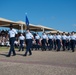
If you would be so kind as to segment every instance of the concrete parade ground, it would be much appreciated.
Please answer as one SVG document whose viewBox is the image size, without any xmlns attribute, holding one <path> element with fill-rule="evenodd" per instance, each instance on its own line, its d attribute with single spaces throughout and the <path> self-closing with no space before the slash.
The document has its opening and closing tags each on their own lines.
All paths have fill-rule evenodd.
<svg viewBox="0 0 76 75">
<path fill-rule="evenodd" d="M 67 51 L 62 51 L 58 52 L 53 50 L 51 51 L 40 51 L 42 50 L 37 51 L 33 50 L 32 53 L 32 55 L 31 56 L 27 55 L 28 56 L 24 56 L 22 55 L 26 52 L 24 51 L 20 51 L 19 53 L 16 49 L 16 54 L 17 54 L 16 56 L 6 57 L 7 53 L 8 55 L 8 50 L 1 50 L 0 53 L 0 75 L 76 75 L 76 49 L 75 52 L 70 51 L 72 50 L 69 51 L 65 50 Z"/>
</svg>

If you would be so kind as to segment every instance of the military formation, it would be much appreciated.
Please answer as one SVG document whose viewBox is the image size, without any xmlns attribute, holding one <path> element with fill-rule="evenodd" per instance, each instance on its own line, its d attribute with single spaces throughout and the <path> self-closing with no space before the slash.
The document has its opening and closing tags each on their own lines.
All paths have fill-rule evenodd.
<svg viewBox="0 0 76 75">
<path fill-rule="evenodd" d="M 49 33 L 51 34 L 46 34 L 45 32 L 41 34 L 43 35 L 39 36 L 39 34 L 37 33 L 34 35 L 31 33 L 29 29 L 27 29 L 25 35 L 25 37 L 21 32 L 21 34 L 18 38 L 19 42 L 20 40 L 19 45 L 19 50 L 17 51 L 21 51 L 21 48 L 23 52 L 24 50 L 25 49 L 25 52 L 23 56 L 27 56 L 28 52 L 30 56 L 31 54 L 32 56 L 32 51 L 30 50 L 40 50 L 44 51 L 49 50 L 49 51 L 54 50 L 58 51 L 56 52 L 63 50 L 63 51 L 68 50 L 72 50 L 73 53 L 75 51 L 76 41 L 76 35 L 73 33 L 75 32 L 72 32 L 67 34 L 66 35 L 64 31 L 61 35 L 58 31 L 57 34 L 53 34 Z M 13 56 L 17 55 L 16 54 L 15 50 L 14 49 L 14 44 L 17 33 L 17 32 L 14 28 L 13 30 L 13 26 L 11 24 L 10 26 L 10 31 L 8 33 L 9 35 L 10 49 L 8 54 L 7 57 L 10 57 L 12 52 L 13 52 Z M 24 44 L 25 41 L 26 46 L 24 49 L 24 47 L 23 43 Z"/>
<path fill-rule="evenodd" d="M 37 49 L 41 48 L 42 51 L 51 50 L 61 51 L 61 50 L 65 51 L 66 50 L 72 50 L 73 53 L 75 51 L 76 41 L 76 35 L 73 33 L 75 32 L 72 32 L 67 34 L 66 35 L 64 31 L 61 35 L 58 31 L 57 34 L 53 34 L 49 33 L 51 34 L 42 33 L 42 35 L 40 38 L 38 34 L 36 34 L 35 39 L 36 42 L 33 43 L 34 47 L 33 45 L 33 49 L 36 45 L 36 47 L 35 49 L 39 48 Z"/>
</svg>

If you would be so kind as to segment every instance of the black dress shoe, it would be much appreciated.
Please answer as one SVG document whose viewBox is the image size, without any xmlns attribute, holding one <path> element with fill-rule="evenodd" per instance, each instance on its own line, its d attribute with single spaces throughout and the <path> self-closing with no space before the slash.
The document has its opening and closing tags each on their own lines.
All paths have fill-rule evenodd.
<svg viewBox="0 0 76 75">
<path fill-rule="evenodd" d="M 74 52 L 74 50 L 71 51 Z"/>
<path fill-rule="evenodd" d="M 29 54 L 29 56 L 31 55 L 33 54 Z"/>
<path fill-rule="evenodd" d="M 10 57 L 10 55 L 6 55 L 6 57 Z"/>
<path fill-rule="evenodd" d="M 25 53 L 23 56 L 27 56 Z"/>
<path fill-rule="evenodd" d="M 16 56 L 16 54 L 13 54 L 13 56 Z"/>
</svg>

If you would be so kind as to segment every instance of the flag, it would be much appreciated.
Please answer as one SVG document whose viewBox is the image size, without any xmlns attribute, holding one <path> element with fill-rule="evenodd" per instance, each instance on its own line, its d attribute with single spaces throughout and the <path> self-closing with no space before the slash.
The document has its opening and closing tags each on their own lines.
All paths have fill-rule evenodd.
<svg viewBox="0 0 76 75">
<path fill-rule="evenodd" d="M 29 28 L 29 21 L 27 15 L 26 16 L 26 24 L 28 30 Z"/>
</svg>

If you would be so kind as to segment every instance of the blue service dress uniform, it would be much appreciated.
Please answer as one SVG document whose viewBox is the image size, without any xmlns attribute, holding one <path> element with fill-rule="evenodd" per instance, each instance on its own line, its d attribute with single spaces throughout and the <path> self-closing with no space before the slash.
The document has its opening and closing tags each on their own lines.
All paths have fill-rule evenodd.
<svg viewBox="0 0 76 75">
<path fill-rule="evenodd" d="M 71 46 L 71 41 L 70 43 L 71 38 L 69 34 L 66 39 L 67 43 L 67 49 L 70 50 Z"/>
<path fill-rule="evenodd" d="M 50 50 L 54 49 L 53 48 L 53 35 L 49 35 L 48 37 L 49 49 Z"/>
<path fill-rule="evenodd" d="M 67 36 L 66 35 L 62 35 L 62 39 L 63 51 L 65 51 L 66 46 L 66 42 Z"/>
<path fill-rule="evenodd" d="M 61 45 L 61 35 L 57 35 L 56 38 L 57 47 L 57 51 L 60 51 Z"/>
<path fill-rule="evenodd" d="M 72 34 L 74 35 L 69 36 L 71 37 L 71 47 L 73 53 L 75 51 L 75 47 L 76 35 Z"/>
<path fill-rule="evenodd" d="M 16 55 L 14 48 L 15 35 L 17 34 L 17 31 L 15 29 L 11 29 L 8 34 L 9 34 L 9 36 L 10 48 L 9 52 L 7 56 L 10 56 L 11 54 L 12 51 L 14 56 L 15 55 Z"/>
<path fill-rule="evenodd" d="M 44 33 L 43 32 L 42 39 L 42 51 L 46 50 L 47 39 L 48 39 L 47 35 Z"/>
<path fill-rule="evenodd" d="M 26 51 L 24 55 L 25 56 L 27 56 L 28 51 L 30 56 L 31 55 L 32 55 L 31 49 L 30 49 L 32 45 L 32 39 L 34 38 L 32 34 L 29 32 L 27 32 L 26 35 Z"/>
</svg>

